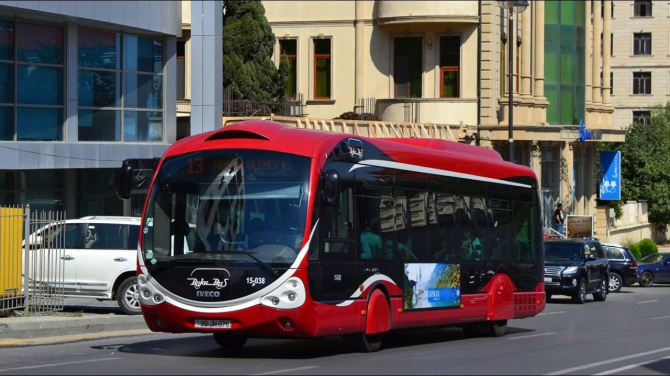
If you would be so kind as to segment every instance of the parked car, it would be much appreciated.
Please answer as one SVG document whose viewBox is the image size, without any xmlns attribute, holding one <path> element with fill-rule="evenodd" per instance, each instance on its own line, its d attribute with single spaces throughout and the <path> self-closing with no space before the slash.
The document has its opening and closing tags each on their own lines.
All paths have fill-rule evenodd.
<svg viewBox="0 0 670 376">
<path fill-rule="evenodd" d="M 655 253 L 642 258 L 638 264 L 638 275 L 639 285 L 642 287 L 649 287 L 656 283 L 670 283 L 670 253 Z"/>
<path fill-rule="evenodd" d="M 636 258 L 628 248 L 619 244 L 609 243 L 601 243 L 609 262 L 610 267 L 609 280 L 609 292 L 611 293 L 620 291 L 623 286 L 631 286 L 638 281 L 638 264 Z"/>
<path fill-rule="evenodd" d="M 585 303 L 587 294 L 592 294 L 595 301 L 605 301 L 608 291 L 608 284 L 609 264 L 600 242 L 594 238 L 584 238 L 582 239 L 548 239 L 544 241 L 545 255 L 545 292 L 548 301 L 552 295 L 566 295 L 571 296 L 574 302 L 580 304 Z"/>
<path fill-rule="evenodd" d="M 137 250 L 141 219 L 136 217 L 108 216 L 88 216 L 82 218 L 47 224 L 31 234 L 29 238 L 31 256 L 29 261 L 32 269 L 36 266 L 42 269 L 51 268 L 58 270 L 57 278 L 63 282 L 54 282 L 53 276 L 41 277 L 30 274 L 33 279 L 43 284 L 45 278 L 52 284 L 62 285 L 65 297 L 90 298 L 101 300 L 116 300 L 124 314 L 140 314 L 141 310 L 136 280 L 137 266 Z M 57 257 L 44 257 L 57 251 Z M 39 250 L 52 251 L 39 253 Z"/>
</svg>

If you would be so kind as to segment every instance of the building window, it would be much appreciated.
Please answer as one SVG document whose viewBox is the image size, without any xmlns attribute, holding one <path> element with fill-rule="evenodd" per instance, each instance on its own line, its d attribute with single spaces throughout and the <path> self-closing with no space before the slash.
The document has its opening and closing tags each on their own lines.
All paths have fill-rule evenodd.
<svg viewBox="0 0 670 376">
<path fill-rule="evenodd" d="M 30 170 L 26 171 L 0 171 L 0 206 L 4 206 L 29 204 L 32 213 L 39 213 L 45 211 L 63 211 L 65 208 L 63 200 L 64 194 L 64 175 L 62 170 Z M 49 185 L 44 183 L 49 181 Z"/>
<path fill-rule="evenodd" d="M 331 99 L 331 39 L 313 39 L 314 47 L 314 99 Z"/>
<path fill-rule="evenodd" d="M 63 141 L 63 133 L 65 85 L 64 80 L 64 32 L 63 27 L 6 20 L 0 20 L 0 140 L 9 141 Z"/>
<path fill-rule="evenodd" d="M 651 115 L 650 111 L 633 111 L 633 123 L 642 124 L 649 124 L 650 122 Z"/>
<path fill-rule="evenodd" d="M 651 49 L 652 45 L 651 40 L 651 33 L 634 33 L 634 52 L 633 50 L 634 55 L 651 55 Z"/>
<path fill-rule="evenodd" d="M 159 39 L 95 30 L 79 29 L 78 108 L 79 116 L 78 141 L 95 141 L 158 142 L 163 140 L 163 42 Z"/>
<path fill-rule="evenodd" d="M 651 94 L 651 72 L 633 72 L 633 94 Z"/>
<path fill-rule="evenodd" d="M 648 0 L 644 1 L 635 0 L 637 1 L 634 1 L 634 16 L 637 17 L 651 17 L 652 15 L 652 1 Z"/>
<path fill-rule="evenodd" d="M 185 58 L 186 52 L 186 41 L 177 41 L 177 83 L 177 98 L 182 99 L 186 98 L 186 68 L 185 64 L 186 60 Z"/>
<path fill-rule="evenodd" d="M 610 56 L 614 56 L 614 35 L 615 34 L 611 33 L 610 40 Z"/>
<path fill-rule="evenodd" d="M 289 74 L 286 83 L 286 92 L 289 98 L 296 98 L 297 94 L 297 64 L 296 66 L 297 58 L 297 39 L 286 39 L 279 41 L 280 51 L 280 59 L 285 54 L 288 60 L 289 66 Z"/>
<path fill-rule="evenodd" d="M 397 37 L 394 41 L 394 76 L 395 98 L 422 98 L 422 77 L 423 69 L 422 46 L 422 37 Z"/>
<path fill-rule="evenodd" d="M 613 84 L 614 80 L 613 82 L 613 72 L 610 72 L 610 91 L 611 95 L 614 95 Z"/>
<path fill-rule="evenodd" d="M 80 185 L 79 190 L 80 203 L 79 216 L 98 215 L 110 215 L 114 216 L 123 215 L 123 202 L 116 197 L 116 169 L 96 169 L 94 170 L 81 170 L 79 179 Z"/>
<path fill-rule="evenodd" d="M 440 38 L 440 97 L 444 98 L 459 97 L 460 77 L 460 36 L 446 36 Z"/>
</svg>

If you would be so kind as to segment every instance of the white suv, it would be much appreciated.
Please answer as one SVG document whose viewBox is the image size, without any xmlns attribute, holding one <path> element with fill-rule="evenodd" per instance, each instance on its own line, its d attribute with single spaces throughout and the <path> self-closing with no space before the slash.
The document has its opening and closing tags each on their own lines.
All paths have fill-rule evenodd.
<svg viewBox="0 0 670 376">
<path fill-rule="evenodd" d="M 137 250 L 141 219 L 137 217 L 105 216 L 90 216 L 77 219 L 65 220 L 65 226 L 47 225 L 31 234 L 31 249 L 61 249 L 63 253 L 59 258 L 62 262 L 62 271 L 64 292 L 66 297 L 88 297 L 100 300 L 117 300 L 122 311 L 128 314 L 140 314 L 141 310 L 136 282 L 137 266 Z"/>
</svg>

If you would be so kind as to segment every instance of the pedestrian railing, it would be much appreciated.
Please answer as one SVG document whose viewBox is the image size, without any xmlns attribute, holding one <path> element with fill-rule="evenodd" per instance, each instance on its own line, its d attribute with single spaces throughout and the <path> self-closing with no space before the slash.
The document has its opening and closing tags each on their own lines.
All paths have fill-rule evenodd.
<svg viewBox="0 0 670 376">
<path fill-rule="evenodd" d="M 47 212 L 31 213 L 30 205 L 24 207 L 0 208 L 0 312 L 23 310 L 26 315 L 62 310 L 64 301 L 64 255 L 66 230 L 65 225 L 65 212 Z"/>
</svg>

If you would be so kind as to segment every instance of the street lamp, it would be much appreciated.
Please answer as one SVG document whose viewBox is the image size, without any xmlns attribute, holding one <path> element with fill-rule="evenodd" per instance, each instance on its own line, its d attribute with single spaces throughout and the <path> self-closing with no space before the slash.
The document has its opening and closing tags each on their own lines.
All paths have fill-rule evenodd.
<svg viewBox="0 0 670 376">
<path fill-rule="evenodd" d="M 497 1 L 500 7 L 508 10 L 509 17 L 508 22 L 508 30 L 509 36 L 507 39 L 509 47 L 509 61 L 508 72 L 509 80 L 508 78 L 509 86 L 509 113 L 508 117 L 509 149 L 509 161 L 513 161 L 513 154 L 514 150 L 513 141 L 513 66 L 514 39 L 513 36 L 513 19 L 514 13 L 522 13 L 528 7 L 529 2 L 525 0 L 517 0 L 513 1 Z"/>
</svg>

